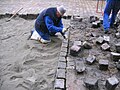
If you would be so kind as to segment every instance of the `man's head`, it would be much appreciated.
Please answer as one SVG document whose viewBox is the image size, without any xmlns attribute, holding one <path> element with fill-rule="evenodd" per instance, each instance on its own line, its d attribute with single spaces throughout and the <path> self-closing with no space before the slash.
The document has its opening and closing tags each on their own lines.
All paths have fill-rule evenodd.
<svg viewBox="0 0 120 90">
<path fill-rule="evenodd" d="M 58 17 L 63 16 L 66 11 L 66 10 L 63 6 L 59 6 L 58 8 L 57 6 L 57 15 Z"/>
</svg>

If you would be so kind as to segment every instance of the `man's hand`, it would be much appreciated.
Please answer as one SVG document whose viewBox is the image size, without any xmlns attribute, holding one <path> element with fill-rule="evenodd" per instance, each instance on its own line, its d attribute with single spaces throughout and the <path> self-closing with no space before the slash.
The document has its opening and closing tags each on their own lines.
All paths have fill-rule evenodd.
<svg viewBox="0 0 120 90">
<path fill-rule="evenodd" d="M 64 28 L 62 29 L 62 33 L 64 33 L 68 31 L 68 29 Z"/>
</svg>

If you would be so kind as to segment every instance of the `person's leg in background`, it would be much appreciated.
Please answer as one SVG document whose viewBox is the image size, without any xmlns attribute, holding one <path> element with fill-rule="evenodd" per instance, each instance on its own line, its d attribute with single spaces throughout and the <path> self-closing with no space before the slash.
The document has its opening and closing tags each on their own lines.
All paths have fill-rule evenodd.
<svg viewBox="0 0 120 90">
<path fill-rule="evenodd" d="M 113 0 L 109 0 L 106 5 L 104 12 L 103 21 L 103 25 L 105 33 L 109 31 L 110 26 L 109 17 L 113 7 Z"/>
<path fill-rule="evenodd" d="M 112 15 L 110 21 L 110 27 L 114 27 L 114 23 L 117 15 L 120 9 L 120 1 L 115 0 L 117 1 L 114 3 L 114 7 L 112 13 Z"/>
</svg>

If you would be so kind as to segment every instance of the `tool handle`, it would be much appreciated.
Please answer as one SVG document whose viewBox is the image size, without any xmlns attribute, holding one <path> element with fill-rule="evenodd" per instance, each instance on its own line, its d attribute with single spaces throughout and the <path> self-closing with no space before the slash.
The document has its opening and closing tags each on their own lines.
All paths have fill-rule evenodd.
<svg viewBox="0 0 120 90">
<path fill-rule="evenodd" d="M 23 7 L 21 8 L 12 15 L 7 21 L 7 22 L 11 20 L 17 13 L 23 9 Z"/>
</svg>

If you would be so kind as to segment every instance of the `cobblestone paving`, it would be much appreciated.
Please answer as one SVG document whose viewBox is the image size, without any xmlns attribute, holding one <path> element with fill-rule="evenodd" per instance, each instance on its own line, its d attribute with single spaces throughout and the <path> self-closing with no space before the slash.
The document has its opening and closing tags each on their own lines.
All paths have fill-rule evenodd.
<svg viewBox="0 0 120 90">
<path fill-rule="evenodd" d="M 97 0 L 58 0 L 60 1 L 53 0 L 47 1 L 49 0 L 1 0 L 0 3 L 0 14 L 11 13 L 13 13 L 20 8 L 23 7 L 23 9 L 18 13 L 21 14 L 26 14 L 26 13 L 30 14 L 34 14 L 38 13 L 43 9 L 48 7 L 55 6 L 63 5 L 65 6 L 67 10 L 66 14 L 69 15 L 78 15 L 83 16 L 98 15 L 102 15 L 98 13 L 96 13 Z"/>
</svg>

